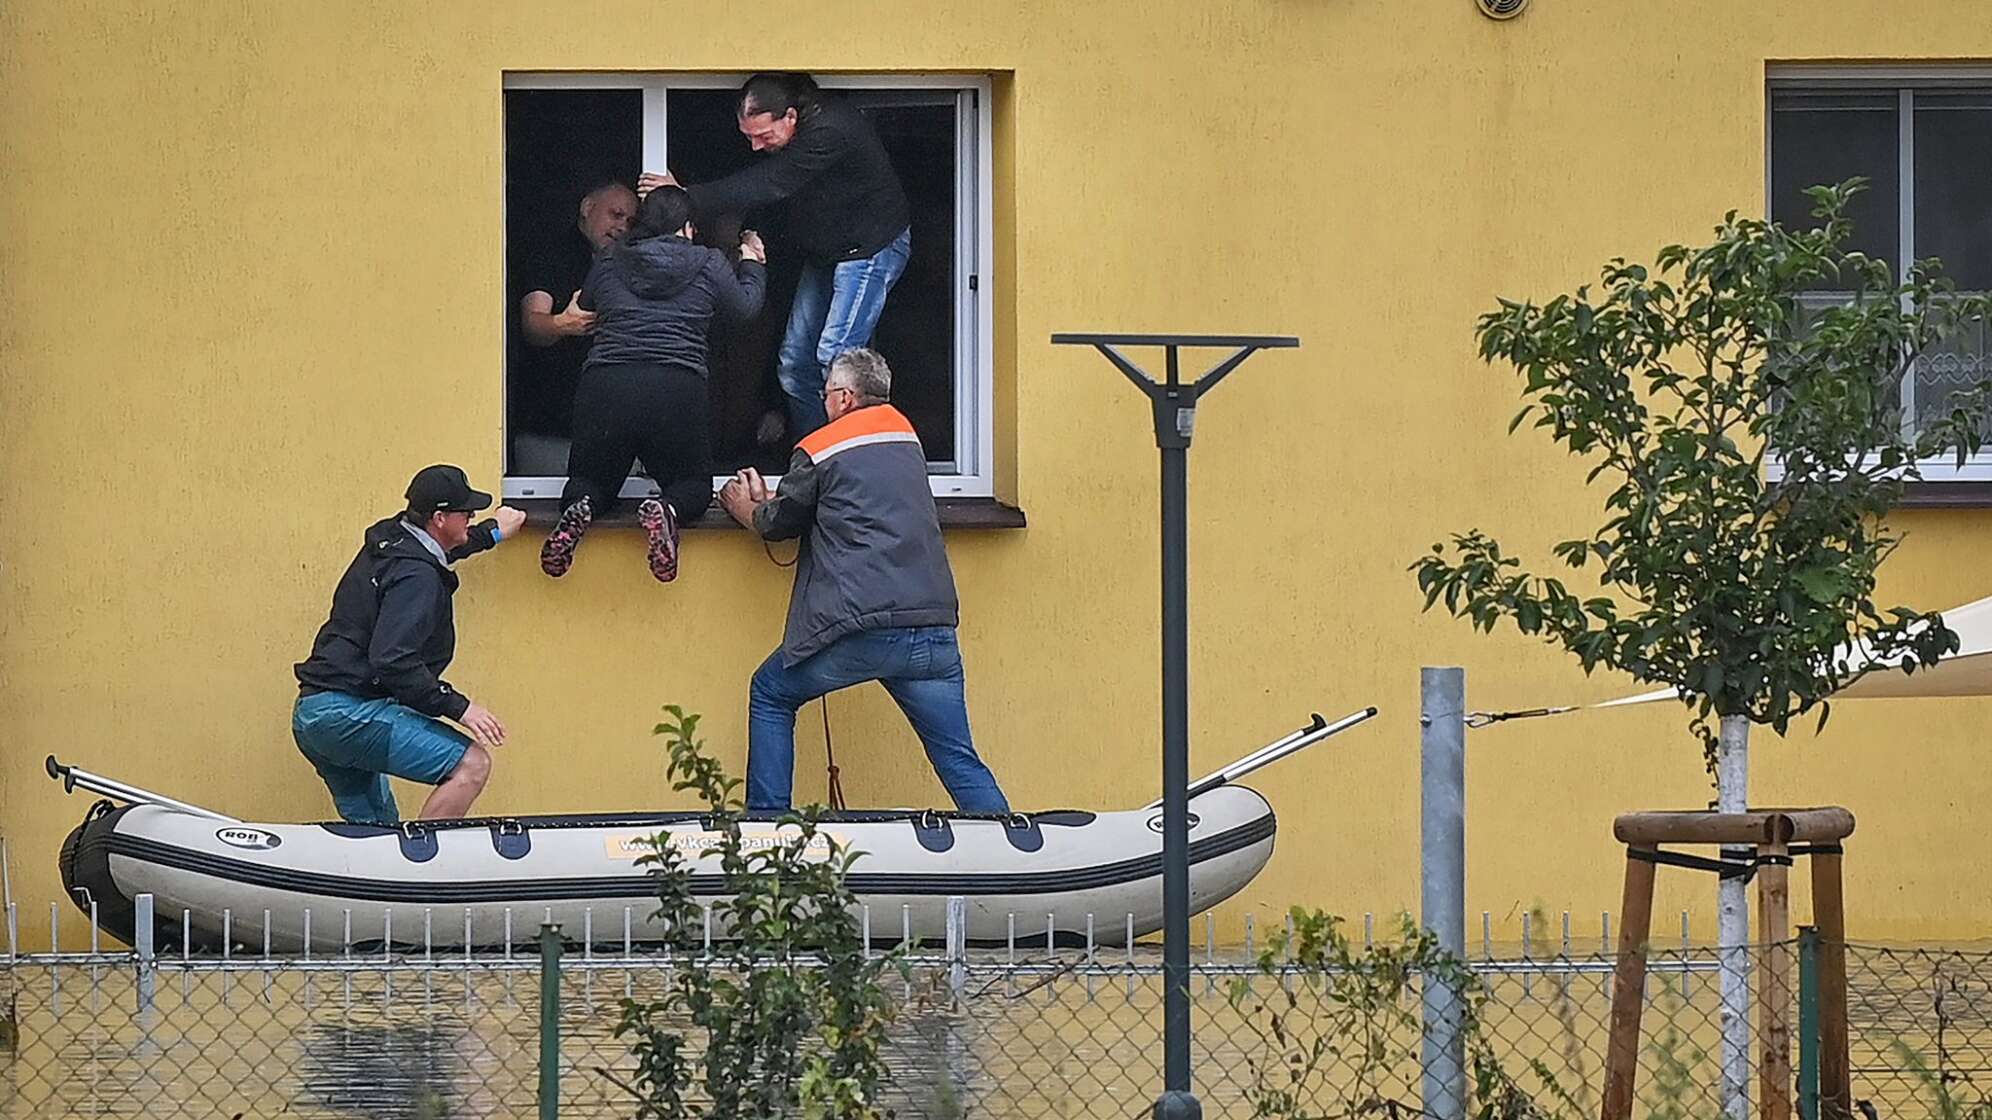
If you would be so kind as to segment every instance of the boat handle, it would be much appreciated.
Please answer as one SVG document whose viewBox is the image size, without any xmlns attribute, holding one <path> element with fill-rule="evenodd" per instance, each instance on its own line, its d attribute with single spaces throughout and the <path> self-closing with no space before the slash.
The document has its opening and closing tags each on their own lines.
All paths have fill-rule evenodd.
<svg viewBox="0 0 1992 1120">
<path fill-rule="evenodd" d="M 233 824 L 241 823 L 239 819 L 114 780 L 76 767 L 61 764 L 51 753 L 45 760 L 45 769 L 51 779 L 63 782 L 64 793 L 72 793 L 79 787 L 92 792 L 108 796 L 130 804 L 148 804 Z"/>
</svg>

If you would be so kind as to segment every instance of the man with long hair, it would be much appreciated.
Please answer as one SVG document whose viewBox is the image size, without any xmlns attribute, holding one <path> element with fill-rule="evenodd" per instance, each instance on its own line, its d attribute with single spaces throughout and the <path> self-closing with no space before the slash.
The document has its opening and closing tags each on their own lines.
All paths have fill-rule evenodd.
<svg viewBox="0 0 1992 1120">
<path fill-rule="evenodd" d="M 889 292 L 904 272 L 911 251 L 909 202 L 875 130 L 854 104 L 825 94 L 806 73 L 756 73 L 742 87 L 737 105 L 738 129 L 764 158 L 723 179 L 686 186 L 696 214 L 746 214 L 781 201 L 788 203 L 793 249 L 804 261 L 778 360 L 778 376 L 785 397 L 793 438 L 799 439 L 827 422 L 821 395 L 829 362 L 845 350 L 868 346 Z M 646 172 L 638 181 L 639 193 L 677 183 L 670 174 Z"/>
</svg>

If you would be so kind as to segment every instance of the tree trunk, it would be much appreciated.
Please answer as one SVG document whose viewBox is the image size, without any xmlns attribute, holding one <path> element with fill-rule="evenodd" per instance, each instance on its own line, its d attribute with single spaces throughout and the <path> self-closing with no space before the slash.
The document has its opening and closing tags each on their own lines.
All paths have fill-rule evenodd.
<svg viewBox="0 0 1992 1120">
<path fill-rule="evenodd" d="M 1718 889 L 1718 944 L 1720 964 L 1721 1109 L 1727 1120 L 1750 1120 L 1750 1064 L 1749 921 L 1746 882 L 1740 878 L 1721 879 Z M 1741 714 L 1721 717 L 1717 758 L 1718 811 L 1727 813 L 1747 812 L 1749 718 Z"/>
</svg>

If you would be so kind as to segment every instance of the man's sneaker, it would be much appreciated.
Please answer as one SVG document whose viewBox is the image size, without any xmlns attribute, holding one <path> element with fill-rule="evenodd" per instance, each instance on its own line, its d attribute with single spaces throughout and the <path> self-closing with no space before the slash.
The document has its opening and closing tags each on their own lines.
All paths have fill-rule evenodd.
<svg viewBox="0 0 1992 1120">
<path fill-rule="evenodd" d="M 542 569 L 548 576 L 557 578 L 565 575 L 572 564 L 575 551 L 592 520 L 592 501 L 584 496 L 565 509 L 542 546 L 540 561 Z"/>
<path fill-rule="evenodd" d="M 673 509 L 658 499 L 653 498 L 644 500 L 638 507 L 638 519 L 647 536 L 647 558 L 651 574 L 661 582 L 672 582 L 678 574 L 679 529 Z"/>
</svg>

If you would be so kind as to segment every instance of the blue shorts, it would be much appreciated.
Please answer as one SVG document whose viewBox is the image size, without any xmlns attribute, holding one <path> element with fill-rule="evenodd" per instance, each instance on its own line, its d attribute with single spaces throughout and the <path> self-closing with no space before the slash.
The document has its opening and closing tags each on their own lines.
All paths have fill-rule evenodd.
<svg viewBox="0 0 1992 1120">
<path fill-rule="evenodd" d="M 471 740 L 456 729 L 388 699 L 367 699 L 337 691 L 300 696 L 293 711 L 293 736 L 301 752 L 312 763 L 330 791 L 339 815 L 348 822 L 392 824 L 399 822 L 398 809 L 387 779 L 391 775 L 429 784 L 439 784 L 457 767 Z"/>
</svg>

